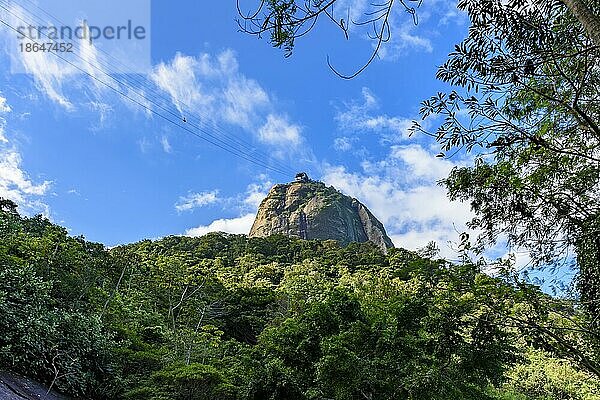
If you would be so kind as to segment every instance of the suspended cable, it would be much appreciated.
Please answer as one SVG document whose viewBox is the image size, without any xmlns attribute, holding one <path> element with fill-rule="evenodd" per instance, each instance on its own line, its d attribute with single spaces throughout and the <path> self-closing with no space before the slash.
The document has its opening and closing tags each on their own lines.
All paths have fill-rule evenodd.
<svg viewBox="0 0 600 400">
<path fill-rule="evenodd" d="M 50 52 L 54 55 L 86 75 L 117 93 L 127 99 L 169 122 L 221 149 L 246 160 L 254 164 L 285 175 L 293 173 L 293 169 L 282 163 L 274 167 L 262 161 L 268 157 L 256 151 L 249 153 L 245 151 L 247 149 L 240 149 L 225 141 L 218 137 L 211 134 L 206 127 L 198 126 L 191 121 L 196 118 L 202 123 L 201 118 L 195 117 L 192 112 L 189 115 L 195 118 L 188 119 L 185 114 L 181 120 L 180 115 L 138 92 L 129 80 L 126 85 L 120 80 L 94 65 L 88 64 L 120 85 L 133 90 L 137 95 L 160 109 L 173 116 L 175 120 L 166 117 L 155 110 L 136 100 L 122 91 L 103 81 L 94 75 L 69 61 L 56 52 Z M 153 88 L 138 80 L 135 81 L 149 91 L 153 92 L 164 100 L 164 95 L 157 93 Z M 197 134 L 184 125 L 189 125 L 208 135 L 212 140 Z M 221 133 L 238 143 L 250 144 L 243 140 L 227 134 L 221 131 Z M 26 23 L 22 18 L 16 15 L 6 8 L 0 5 L 6 12 L 24 23 Z M 21 34 L 17 29 L 5 21 L 1 21 L 4 25 L 18 33 Z M 36 5 L 36 7 L 59 22 L 61 21 Z M 26 37 L 33 42 L 38 43 L 32 37 Z M 95 48 L 112 58 L 109 54 L 100 49 Z M 74 55 L 85 62 L 87 61 L 76 54 Z M 23 7 L 24 10 L 33 15 L 31 11 Z M 108 63 L 108 66 L 114 70 L 118 70 Z M 256 158 L 255 154 L 264 158 L 262 159 Z M 171 99 L 166 102 L 172 104 Z M 178 121 L 184 121 L 183 125 Z M 106 63 L 101 65 L 107 67 Z M 125 65 L 118 60 L 121 65 Z"/>
<path fill-rule="evenodd" d="M 263 153 L 255 149 L 251 149 L 251 153 L 247 152 L 247 146 L 254 146 L 248 142 L 231 135 L 220 129 L 212 129 L 216 131 L 240 144 L 243 143 L 243 148 L 241 149 L 234 146 L 230 143 L 210 134 L 207 130 L 210 130 L 210 125 L 207 126 L 200 117 L 194 119 L 204 126 L 196 127 L 200 130 L 209 135 L 226 146 L 244 154 L 263 164 L 266 163 L 262 160 L 269 160 L 270 165 L 274 164 L 277 169 L 293 174 L 294 170 L 287 165 L 280 162 L 269 157 Z M 177 119 L 182 118 L 179 114 L 149 99 L 142 94 L 136 93 L 141 97 L 168 113 Z M 136 88 L 131 85 L 130 81 L 126 81 L 129 85 L 125 84 L 120 80 L 112 76 L 96 66 L 97 65 L 91 65 L 103 74 L 116 81 L 123 86 L 133 89 L 135 93 Z M 146 90 L 151 91 L 158 97 L 165 99 L 164 94 L 155 92 L 154 88 L 138 80 L 134 80 L 143 85 Z M 23 19 L 8 10 L 4 6 L 3 8 L 11 15 L 25 23 Z M 116 70 L 112 65 L 107 66 L 98 59 L 98 63 L 106 67 Z M 38 8 L 56 20 L 61 22 L 51 14 L 36 6 Z M 27 12 L 40 18 L 29 10 L 23 7 Z M 110 57 L 110 55 L 101 49 L 94 48 L 106 54 Z M 172 101 L 167 99 L 166 104 L 172 104 Z M 188 122 L 187 117 L 183 116 L 184 122 Z M 121 64 L 125 65 L 113 57 L 111 57 Z M 85 62 L 82 58 L 75 54 L 75 56 L 81 59 Z M 211 119 L 206 117 L 207 120 Z"/>
</svg>

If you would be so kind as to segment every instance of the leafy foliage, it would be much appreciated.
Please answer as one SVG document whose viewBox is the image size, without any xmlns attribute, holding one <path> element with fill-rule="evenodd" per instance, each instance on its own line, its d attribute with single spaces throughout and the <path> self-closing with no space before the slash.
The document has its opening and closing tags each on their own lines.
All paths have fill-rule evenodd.
<svg viewBox="0 0 600 400">
<path fill-rule="evenodd" d="M 63 391 L 78 395 L 88 394 L 102 398 L 111 394 L 109 381 L 114 378 L 111 350 L 113 345 L 110 332 L 101 321 L 92 300 L 96 299 L 101 288 L 95 286 L 101 271 L 92 269 L 105 259 L 107 254 L 97 246 L 85 242 L 81 239 L 68 238 L 65 230 L 49 223 L 41 218 L 20 219 L 13 205 L 6 210 L 7 203 L 3 201 L 3 208 L 0 212 L 1 223 L 0 260 L 0 330 L 0 366 L 21 373 L 31 375 Z"/>
<path fill-rule="evenodd" d="M 0 316 L 0 367 L 27 374 L 72 395 L 92 399 L 359 399 L 483 399 L 495 396 L 490 387 L 502 388 L 508 376 L 523 377 L 511 366 L 523 358 L 519 338 L 527 337 L 531 346 L 545 345 L 526 324 L 514 323 L 520 319 L 541 324 L 549 318 L 559 318 L 552 305 L 543 306 L 549 299 L 531 286 L 519 287 L 481 273 L 475 264 L 453 265 L 444 261 L 428 259 L 406 250 L 395 250 L 386 255 L 370 244 L 352 244 L 344 248 L 331 241 L 303 241 L 280 236 L 258 239 L 215 233 L 199 238 L 169 237 L 156 242 L 146 241 L 109 250 L 81 239 L 68 237 L 65 230 L 41 218 L 21 218 L 12 204 L 4 202 L 0 217 L 0 304 L 4 312 Z M 590 377 L 585 373 L 568 370 L 574 383 Z M 529 386 L 511 386 L 509 391 L 529 393 Z M 561 311 L 577 313 L 561 302 Z"/>
<path fill-rule="evenodd" d="M 535 264 L 542 265 L 568 258 L 568 253 L 581 237 L 595 234 L 586 230 L 586 224 L 597 218 L 599 199 L 600 156 L 598 152 L 600 132 L 594 121 L 598 121 L 598 70 L 594 67 L 600 54 L 584 35 L 583 30 L 573 17 L 555 2 L 538 1 L 534 3 L 494 1 L 463 1 L 458 5 L 472 17 L 469 36 L 451 53 L 447 62 L 439 69 L 438 77 L 465 90 L 437 94 L 423 103 L 422 115 L 441 114 L 445 119 L 434 134 L 446 152 L 473 151 L 477 157 L 473 167 L 456 168 L 445 182 L 451 198 L 470 201 L 477 216 L 471 227 L 483 230 L 480 245 L 486 246 L 505 236 L 512 245 L 529 248 Z"/>
<path fill-rule="evenodd" d="M 518 365 L 509 373 L 510 379 L 504 386 L 501 394 L 496 395 L 502 398 L 509 398 L 539 400 L 566 399 L 581 400 L 591 400 L 600 397 L 600 382 L 579 371 L 570 363 L 564 360 L 558 360 L 539 350 L 529 350 L 523 362 Z"/>
<path fill-rule="evenodd" d="M 471 25 L 468 37 L 458 45 L 438 71 L 438 78 L 455 86 L 455 91 L 438 94 L 423 102 L 421 112 L 424 118 L 436 114 L 444 119 L 434 132 L 427 132 L 416 124 L 415 129 L 434 136 L 446 153 L 471 152 L 476 161 L 470 166 L 455 168 L 444 182 L 452 200 L 469 201 L 476 216 L 469 226 L 481 233 L 474 249 L 480 252 L 505 239 L 512 248 L 528 250 L 533 267 L 550 271 L 562 266 L 573 268 L 579 273 L 576 280 L 580 304 L 591 314 L 588 323 L 579 327 L 593 337 L 598 337 L 598 316 L 600 300 L 600 225 L 600 129 L 598 125 L 600 118 L 600 75 L 597 67 L 600 53 L 576 15 L 556 1 L 478 1 L 462 0 L 458 6 L 469 14 Z M 600 373 L 597 366 L 587 366 L 596 374 Z M 591 2 L 595 10 L 599 2 Z"/>
</svg>

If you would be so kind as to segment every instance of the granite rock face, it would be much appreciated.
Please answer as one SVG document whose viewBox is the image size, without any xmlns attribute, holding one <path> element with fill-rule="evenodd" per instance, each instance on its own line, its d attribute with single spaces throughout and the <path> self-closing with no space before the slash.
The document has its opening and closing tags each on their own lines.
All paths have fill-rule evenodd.
<svg viewBox="0 0 600 400">
<path fill-rule="evenodd" d="M 329 240 L 335 240 L 344 245 L 354 242 L 372 242 L 385 252 L 395 246 L 387 235 L 383 225 L 364 205 L 357 200 L 344 195 L 332 187 L 328 187 L 323 183 L 309 180 L 304 173 L 299 175 L 294 183 L 275 185 L 261 204 L 254 223 L 250 232 L 250 237 L 264 237 L 276 234 L 280 234 L 310 240 L 314 239 Z"/>
</svg>

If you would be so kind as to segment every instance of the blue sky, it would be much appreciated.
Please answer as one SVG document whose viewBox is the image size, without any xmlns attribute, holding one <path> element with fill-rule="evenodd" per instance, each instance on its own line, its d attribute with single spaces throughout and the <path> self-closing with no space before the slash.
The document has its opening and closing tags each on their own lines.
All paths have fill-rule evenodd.
<svg viewBox="0 0 600 400">
<path fill-rule="evenodd" d="M 15 61 L 15 33 L 4 27 L 0 28 L 0 195 L 16 201 L 25 213 L 44 213 L 55 222 L 67 227 L 72 233 L 110 246 L 173 234 L 201 235 L 212 230 L 247 233 L 259 203 L 273 184 L 291 181 L 295 171 L 307 171 L 312 178 L 321 180 L 364 202 L 385 225 L 396 246 L 416 249 L 435 239 L 446 254 L 448 241 L 456 241 L 470 213 L 467 205 L 450 203 L 437 182 L 462 160 L 436 160 L 437 146 L 423 137 L 407 137 L 407 128 L 418 115 L 419 103 L 445 86 L 434 78 L 436 69 L 466 33 L 468 22 L 451 1 L 431 0 L 419 10 L 420 22 L 417 27 L 403 10 L 397 8 L 392 21 L 393 37 L 376 61 L 358 77 L 348 82 L 337 77 L 326 66 L 327 55 L 342 71 L 351 71 L 368 58 L 373 45 L 364 31 L 353 29 L 350 41 L 324 20 L 310 35 L 298 41 L 292 58 L 286 58 L 264 40 L 239 33 L 236 23 L 237 13 L 234 1 L 209 2 L 181 1 L 174 3 L 153 1 L 151 11 L 151 65 L 146 74 L 133 76 L 139 84 L 123 85 L 129 76 L 113 75 L 107 67 L 115 63 L 90 46 L 85 61 L 94 75 L 119 87 L 133 98 L 159 112 L 148 100 L 154 100 L 182 118 L 201 124 L 224 141 L 234 140 L 257 153 L 261 161 L 283 166 L 285 173 L 275 172 L 223 151 L 124 98 L 83 74 L 70 71 L 49 54 L 25 63 L 27 74 L 11 74 L 11 61 Z M 29 0 L 12 2 L 23 18 L 35 19 Z M 360 0 L 344 2 L 358 11 L 370 3 Z M 12 18 L 0 8 L 0 19 Z M 44 9 L 49 1 L 38 3 Z M 256 3 L 246 0 L 247 8 Z"/>
</svg>

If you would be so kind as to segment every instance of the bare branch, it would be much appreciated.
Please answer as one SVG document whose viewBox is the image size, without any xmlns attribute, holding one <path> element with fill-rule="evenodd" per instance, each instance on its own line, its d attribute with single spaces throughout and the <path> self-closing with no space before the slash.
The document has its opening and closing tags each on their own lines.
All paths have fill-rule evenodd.
<svg viewBox="0 0 600 400">
<path fill-rule="evenodd" d="M 338 76 L 344 79 L 352 79 L 361 73 L 376 59 L 383 44 L 389 41 L 393 34 L 390 22 L 392 12 L 395 4 L 400 4 L 412 18 L 414 25 L 419 24 L 416 10 L 421 4 L 422 0 L 389 0 L 382 3 L 370 3 L 371 8 L 364 13 L 366 19 L 359 21 L 352 19 L 350 7 L 345 12 L 344 18 L 335 15 L 339 11 L 335 7 L 337 0 L 262 0 L 253 11 L 247 12 L 242 11 L 240 0 L 236 0 L 239 18 L 236 22 L 241 32 L 261 38 L 263 34 L 269 34 L 271 43 L 274 47 L 284 49 L 286 58 L 292 55 L 296 39 L 307 35 L 315 27 L 319 18 L 322 14 L 337 27 L 341 30 L 345 38 L 349 40 L 351 27 L 373 26 L 373 33 L 367 33 L 368 37 L 375 42 L 374 49 L 366 63 L 355 72 L 351 74 L 341 74 L 333 65 L 328 55 L 327 60 L 328 66 Z"/>
</svg>

